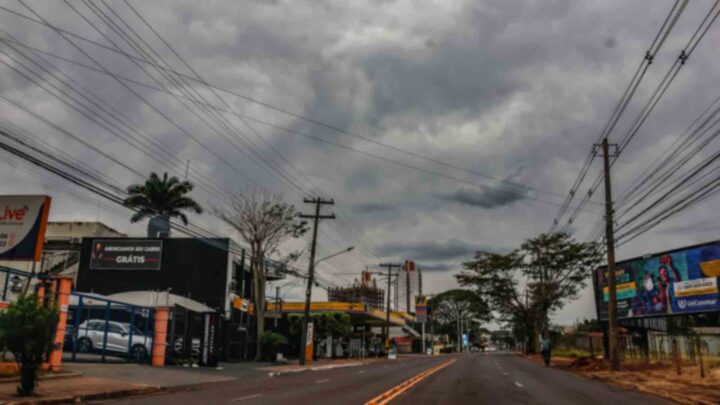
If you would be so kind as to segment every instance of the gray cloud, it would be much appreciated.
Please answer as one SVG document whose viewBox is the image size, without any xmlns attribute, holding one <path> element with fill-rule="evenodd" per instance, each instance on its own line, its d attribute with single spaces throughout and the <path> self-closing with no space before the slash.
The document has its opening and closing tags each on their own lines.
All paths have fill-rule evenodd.
<svg viewBox="0 0 720 405">
<path fill-rule="evenodd" d="M 351 207 L 353 212 L 359 214 L 375 214 L 388 212 L 397 210 L 395 205 L 382 203 L 377 203 L 369 202 L 371 203 L 356 204 Z"/>
<path fill-rule="evenodd" d="M 425 241 L 412 243 L 408 242 L 398 243 L 388 243 L 383 245 L 380 250 L 381 254 L 393 257 L 400 257 L 420 261 L 424 260 L 437 261 L 460 258 L 471 258 L 475 251 L 482 247 L 475 245 L 456 239 L 452 239 L 446 242 Z"/>
<path fill-rule="evenodd" d="M 361 1 L 350 3 L 168 0 L 132 3 L 206 80 L 228 89 L 401 148 L 499 178 L 510 178 L 520 164 L 526 168 L 519 182 L 562 194 L 567 193 L 588 153 L 671 5 L 651 7 L 639 0 L 620 2 L 524 1 L 480 2 L 475 1 L 433 2 L 420 7 L 410 1 Z M 137 87 L 139 93 L 203 144 L 199 145 L 109 77 L 54 59 L 56 66 L 136 122 L 151 140 L 169 146 L 179 162 L 151 158 L 84 118 L 1 64 L 0 91 L 32 107 L 35 111 L 140 172 L 168 170 L 182 178 L 187 160 L 191 161 L 190 179 L 201 183 L 211 178 L 230 192 L 249 186 L 251 180 L 280 193 L 301 209 L 303 195 L 275 172 L 281 169 L 308 193 L 316 191 L 295 168 L 317 183 L 319 194 L 336 200 L 337 213 L 346 212 L 342 221 L 323 221 L 321 248 L 329 253 L 356 244 L 354 253 L 333 259 L 332 266 L 357 269 L 376 262 L 376 254 L 427 261 L 428 285 L 438 289 L 453 287 L 447 273 L 482 246 L 516 246 L 524 239 L 546 230 L 559 208 L 505 188 L 484 190 L 354 153 L 253 122 L 256 135 L 231 115 L 228 119 L 263 152 L 263 157 L 247 149 L 234 131 L 225 139 L 210 127 L 221 127 L 206 115 L 209 125 L 196 118 L 173 97 Z M 706 82 L 720 75 L 711 47 L 717 24 L 693 54 L 664 98 L 613 168 L 615 187 L 622 191 L 718 94 Z M 23 171 L 11 170 L 0 188 L 3 194 L 50 192 L 55 197 L 51 217 L 57 219 L 99 219 L 120 230 L 142 234 L 142 224 L 130 226 L 127 216 L 75 195 L 82 193 L 57 178 L 41 181 Z M 235 111 L 389 159 L 482 184 L 495 185 L 486 179 L 433 164 L 344 135 L 221 93 Z M 124 186 L 139 180 L 134 174 L 0 100 L 0 120 L 12 122 Z M 624 118 L 629 121 L 647 98 L 710 5 L 690 3 L 645 78 Z M 630 257 L 703 240 L 682 226 L 714 215 L 710 202 L 652 234 L 623 246 L 620 255 Z M 0 11 L 0 26 L 27 44 L 84 63 L 91 63 L 52 31 Z M 106 44 L 105 40 L 62 2 L 27 1 L 29 5 L 58 26 Z M 154 81 L 126 59 L 94 46 L 79 42 L 84 50 L 115 72 L 149 84 Z M 188 71 L 121 2 L 109 4 L 177 69 Z M 572 226 L 582 240 L 600 217 L 583 214 Z M 224 196 L 197 190 L 196 197 L 207 206 L 219 205 Z M 206 215 L 190 218 L 217 232 L 232 234 Z M 116 41 L 121 40 L 81 3 L 73 3 Z M 19 3 L 1 0 L 2 5 L 28 15 Z M 568 319 L 585 316 L 576 306 L 566 315 Z M 196 86 L 212 103 L 221 104 L 208 90 Z M 344 222 L 352 222 L 367 235 L 361 238 Z M 292 241 L 289 248 L 305 248 L 306 240 Z M 236 172 L 204 147 L 236 166 Z M 478 215 L 478 208 L 493 209 L 492 215 Z M 613 137 L 619 139 L 626 121 L 622 121 Z M 587 179 L 598 174 L 594 166 Z"/>
<path fill-rule="evenodd" d="M 495 208 L 511 204 L 517 201 L 525 199 L 527 195 L 526 193 L 504 188 L 495 188 L 482 191 L 478 191 L 470 189 L 460 189 L 450 194 L 441 196 L 441 198 L 470 206 L 486 208 L 487 209 Z"/>
</svg>

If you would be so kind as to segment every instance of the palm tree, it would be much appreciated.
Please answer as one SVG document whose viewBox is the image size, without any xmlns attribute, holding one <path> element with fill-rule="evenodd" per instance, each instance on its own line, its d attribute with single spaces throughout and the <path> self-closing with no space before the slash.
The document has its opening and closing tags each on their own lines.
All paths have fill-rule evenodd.
<svg viewBox="0 0 720 405">
<path fill-rule="evenodd" d="M 184 211 L 189 210 L 199 214 L 204 211 L 199 204 L 186 195 L 194 189 L 193 184 L 187 181 L 180 181 L 176 176 L 168 177 L 166 172 L 161 179 L 155 172 L 152 172 L 144 184 L 137 184 L 127 187 L 128 197 L 123 201 L 126 206 L 137 211 L 131 218 L 131 222 L 135 223 L 150 216 L 151 221 L 148 227 L 148 237 L 154 237 L 158 236 L 152 234 L 151 228 L 158 225 L 169 232 L 169 219 L 175 217 L 180 218 L 185 225 L 189 222 Z"/>
</svg>

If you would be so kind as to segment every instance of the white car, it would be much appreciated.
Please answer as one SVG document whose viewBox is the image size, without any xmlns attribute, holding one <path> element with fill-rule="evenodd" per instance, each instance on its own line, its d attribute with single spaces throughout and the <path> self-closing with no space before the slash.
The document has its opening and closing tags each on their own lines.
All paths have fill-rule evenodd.
<svg viewBox="0 0 720 405">
<path fill-rule="evenodd" d="M 132 327 L 132 338 L 131 335 L 131 324 L 112 321 L 107 322 L 97 319 L 91 319 L 79 324 L 77 331 L 77 351 L 83 353 L 89 353 L 95 350 L 102 350 L 105 332 L 107 325 L 107 338 L 105 348 L 106 351 L 124 354 L 130 356 L 134 360 L 140 362 L 147 359 L 152 350 L 152 336 L 148 336 L 136 327 Z"/>
</svg>

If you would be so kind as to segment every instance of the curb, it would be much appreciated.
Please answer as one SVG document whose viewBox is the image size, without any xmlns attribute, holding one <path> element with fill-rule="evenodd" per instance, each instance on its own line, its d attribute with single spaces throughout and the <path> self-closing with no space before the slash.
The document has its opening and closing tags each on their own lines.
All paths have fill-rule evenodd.
<svg viewBox="0 0 720 405">
<path fill-rule="evenodd" d="M 286 374 L 291 374 L 309 371 L 322 371 L 335 369 L 339 368 L 356 367 L 371 364 L 373 363 L 366 363 L 358 362 L 356 363 L 351 363 L 335 365 L 330 365 L 311 367 L 293 370 L 281 371 L 273 371 L 269 372 L 269 377 L 277 377 Z"/>
</svg>

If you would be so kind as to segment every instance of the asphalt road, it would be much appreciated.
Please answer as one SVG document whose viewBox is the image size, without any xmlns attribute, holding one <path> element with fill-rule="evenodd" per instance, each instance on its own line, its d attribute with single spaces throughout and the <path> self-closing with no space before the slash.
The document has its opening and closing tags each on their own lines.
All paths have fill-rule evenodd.
<svg viewBox="0 0 720 405">
<path fill-rule="evenodd" d="M 421 357 L 348 368 L 290 374 L 275 377 L 259 374 L 241 380 L 215 384 L 194 390 L 129 398 L 114 403 L 134 405 L 149 404 L 238 404 L 245 405 L 268 404 L 362 404 L 406 380 L 452 358 L 454 363 L 428 376 L 392 400 L 390 404 L 490 404 L 494 405 L 507 404 L 628 404 L 637 405 L 670 403 L 663 400 L 607 385 L 560 370 L 550 369 L 512 354 L 493 353 L 427 358 Z"/>
</svg>

